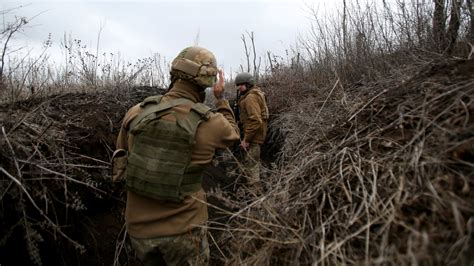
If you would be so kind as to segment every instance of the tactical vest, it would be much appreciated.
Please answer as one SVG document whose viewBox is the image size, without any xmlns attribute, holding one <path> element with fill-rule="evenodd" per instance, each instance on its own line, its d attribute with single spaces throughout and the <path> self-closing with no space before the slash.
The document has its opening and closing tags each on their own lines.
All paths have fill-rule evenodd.
<svg viewBox="0 0 474 266">
<path fill-rule="evenodd" d="M 129 154 L 126 173 L 126 187 L 130 190 L 142 195 L 157 199 L 180 202 L 187 196 L 200 190 L 201 186 L 203 167 L 191 163 L 192 150 L 195 142 L 195 136 L 198 125 L 204 120 L 209 120 L 211 109 L 202 103 L 195 103 L 183 98 L 160 103 L 162 96 L 153 96 L 145 99 L 140 105 L 144 110 L 130 123 L 130 132 L 133 136 L 133 145 Z M 183 117 L 183 115 L 178 116 L 171 108 L 185 104 L 192 104 L 190 112 Z M 170 113 L 175 116 L 176 121 L 168 121 L 160 118 Z"/>
</svg>

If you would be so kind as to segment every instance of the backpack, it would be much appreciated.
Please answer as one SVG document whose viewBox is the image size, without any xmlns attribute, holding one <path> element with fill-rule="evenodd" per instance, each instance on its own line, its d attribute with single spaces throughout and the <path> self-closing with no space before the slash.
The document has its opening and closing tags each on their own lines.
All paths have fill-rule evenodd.
<svg viewBox="0 0 474 266">
<path fill-rule="evenodd" d="M 195 142 L 195 136 L 197 128 L 201 122 L 210 119 L 211 109 L 202 103 L 194 103 L 187 99 L 181 98 L 161 103 L 162 96 L 147 97 L 140 105 L 144 110 L 130 123 L 130 132 L 133 136 L 133 145 L 129 154 L 126 173 L 126 188 L 144 196 L 162 200 L 180 202 L 187 196 L 199 191 L 201 187 L 203 167 L 191 163 L 192 150 Z M 183 117 L 177 115 L 171 108 L 184 104 L 192 104 L 190 112 Z M 168 114 L 175 115 L 177 121 L 168 121 L 160 118 Z"/>
</svg>

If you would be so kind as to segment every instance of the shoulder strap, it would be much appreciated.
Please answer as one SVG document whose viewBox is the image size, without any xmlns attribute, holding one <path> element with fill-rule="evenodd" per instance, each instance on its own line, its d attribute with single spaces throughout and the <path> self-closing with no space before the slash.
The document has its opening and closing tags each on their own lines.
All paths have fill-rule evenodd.
<svg viewBox="0 0 474 266">
<path fill-rule="evenodd" d="M 212 113 L 212 109 L 209 107 L 201 103 L 195 103 L 191 108 L 190 112 L 188 114 L 186 119 L 178 119 L 177 121 L 180 126 L 184 129 L 191 135 L 190 142 L 194 142 L 194 139 L 197 128 L 202 121 L 206 121 L 210 118 Z"/>
<path fill-rule="evenodd" d="M 210 117 L 212 113 L 212 109 L 206 105 L 202 103 L 196 103 L 192 106 L 191 110 L 199 114 L 203 120 L 207 121 Z"/>
<path fill-rule="evenodd" d="M 154 104 L 159 104 L 163 96 L 161 95 L 155 95 L 157 96 L 152 96 L 145 98 L 145 99 L 140 105 L 140 107 L 144 108 L 146 105 L 151 103 Z"/>
<path fill-rule="evenodd" d="M 161 103 L 162 95 L 158 96 L 154 96 L 146 98 L 140 105 L 144 109 L 136 118 L 131 121 L 129 128 L 131 131 L 139 123 L 145 118 L 150 115 L 156 113 L 166 110 L 178 105 L 193 103 L 192 101 L 185 98 L 181 98 L 172 100 L 167 102 Z M 152 103 L 154 105 L 148 105 Z"/>
</svg>

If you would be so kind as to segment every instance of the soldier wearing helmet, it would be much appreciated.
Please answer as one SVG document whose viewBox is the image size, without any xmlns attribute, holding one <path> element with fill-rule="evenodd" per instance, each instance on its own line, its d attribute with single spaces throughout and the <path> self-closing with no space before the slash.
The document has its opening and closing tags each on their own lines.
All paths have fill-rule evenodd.
<svg viewBox="0 0 474 266">
<path fill-rule="evenodd" d="M 218 70 L 215 57 L 209 50 L 199 47 L 188 47 L 181 51 L 172 62 L 171 71 L 171 84 L 167 93 L 162 96 L 152 96 L 131 108 L 124 117 L 116 145 L 117 149 L 113 156 L 113 180 L 126 179 L 127 201 L 125 213 L 126 226 L 133 246 L 138 256 L 145 265 L 207 265 L 209 258 L 209 247 L 207 241 L 207 233 L 204 226 L 208 218 L 208 214 L 205 194 L 201 186 L 203 167 L 211 162 L 216 149 L 229 147 L 239 139 L 239 130 L 234 119 L 234 115 L 228 101 L 224 99 L 224 73 Z M 216 101 L 217 113 L 213 112 L 203 104 L 206 87 L 212 87 Z M 217 73 L 220 78 L 216 84 Z"/>
<path fill-rule="evenodd" d="M 266 138 L 269 114 L 265 94 L 256 86 L 254 77 L 249 73 L 244 72 L 237 75 L 235 79 L 235 85 L 237 86 L 240 93 L 240 97 L 238 101 L 240 116 L 240 122 L 243 128 L 243 134 L 240 146 L 246 151 L 243 163 L 246 176 L 247 175 L 249 184 L 257 189 L 261 189 L 260 174 L 260 149 Z"/>
</svg>

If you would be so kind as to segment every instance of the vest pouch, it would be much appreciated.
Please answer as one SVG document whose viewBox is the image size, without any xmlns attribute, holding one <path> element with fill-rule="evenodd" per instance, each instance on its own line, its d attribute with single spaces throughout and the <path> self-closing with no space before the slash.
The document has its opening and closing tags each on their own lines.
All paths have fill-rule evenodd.
<svg viewBox="0 0 474 266">
<path fill-rule="evenodd" d="M 129 155 L 126 176 L 126 185 L 128 189 L 138 194 L 157 199 L 178 202 L 201 189 L 203 167 L 191 164 L 192 151 L 194 144 L 194 139 L 197 128 L 202 118 L 202 114 L 193 109 L 184 117 L 176 117 L 176 121 L 168 121 L 160 118 L 166 114 L 173 114 L 172 107 L 182 103 L 183 98 L 178 102 L 166 102 L 167 108 L 163 108 L 162 104 L 146 106 L 144 112 L 148 112 L 146 116 L 140 118 L 134 125 L 130 132 L 134 135 L 132 148 Z M 157 112 L 150 112 L 147 108 L 155 108 Z"/>
</svg>

